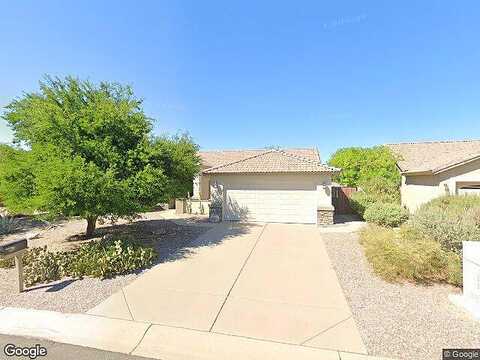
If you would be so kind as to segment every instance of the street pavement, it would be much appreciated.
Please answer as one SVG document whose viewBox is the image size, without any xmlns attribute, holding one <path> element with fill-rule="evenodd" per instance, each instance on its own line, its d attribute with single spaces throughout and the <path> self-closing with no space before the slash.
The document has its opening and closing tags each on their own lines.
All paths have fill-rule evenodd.
<svg viewBox="0 0 480 360">
<path fill-rule="evenodd" d="M 50 360 L 146 360 L 147 358 L 118 353 L 83 347 L 54 342 L 46 340 L 35 339 L 23 337 L 0 335 L 0 359 L 10 360 L 29 359 L 28 357 L 24 357 L 8 356 L 4 353 L 4 349 L 7 344 L 13 344 L 19 347 L 33 347 L 37 344 L 47 349 L 47 356 L 37 357 L 37 360 L 47 359 Z"/>
</svg>

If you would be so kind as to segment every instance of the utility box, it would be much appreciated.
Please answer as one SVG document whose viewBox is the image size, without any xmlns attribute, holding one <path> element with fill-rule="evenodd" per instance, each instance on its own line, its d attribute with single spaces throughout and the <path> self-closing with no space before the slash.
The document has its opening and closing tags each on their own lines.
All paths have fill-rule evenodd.
<svg viewBox="0 0 480 360">
<path fill-rule="evenodd" d="M 450 295 L 449 297 L 451 301 L 469 311 L 476 318 L 480 319 L 480 241 L 463 241 L 463 295 Z"/>
</svg>

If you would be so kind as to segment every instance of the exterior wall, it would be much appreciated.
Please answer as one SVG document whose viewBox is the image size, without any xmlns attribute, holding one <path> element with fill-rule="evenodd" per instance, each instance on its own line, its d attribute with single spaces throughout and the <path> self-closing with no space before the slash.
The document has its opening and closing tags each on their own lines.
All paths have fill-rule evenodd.
<svg viewBox="0 0 480 360">
<path fill-rule="evenodd" d="M 197 174 L 193 180 L 193 196 L 191 196 L 195 199 L 200 199 L 200 184 L 202 175 L 201 174 Z"/>
<path fill-rule="evenodd" d="M 193 198 L 198 199 L 205 200 L 209 200 L 210 198 L 210 189 L 209 176 L 207 175 L 198 174 L 194 179 L 193 182 Z"/>
<path fill-rule="evenodd" d="M 190 210 L 192 214 L 200 215 L 209 215 L 209 209 L 210 201 L 206 200 L 199 200 L 193 199 L 190 201 L 190 205 L 191 209 Z"/>
<path fill-rule="evenodd" d="M 414 212 L 420 205 L 429 201 L 432 199 L 445 194 L 446 192 L 440 188 L 439 181 L 433 176 L 428 175 L 408 176 L 402 175 L 402 184 L 400 189 L 401 195 L 401 202 L 410 212 Z"/>
<path fill-rule="evenodd" d="M 402 178 L 401 192 L 402 204 L 406 206 L 412 213 L 422 204 L 442 195 L 448 194 L 458 194 L 458 189 L 461 184 L 480 184 L 480 159 L 473 162 L 454 168 L 436 175 L 403 175 Z"/>
<path fill-rule="evenodd" d="M 317 208 L 334 210 L 331 201 L 331 178 L 330 174 L 316 174 L 304 173 L 300 174 L 296 174 L 227 174 L 211 175 L 210 182 L 210 190 L 212 201 L 216 199 L 225 205 L 226 201 L 225 196 L 226 190 L 230 187 L 239 188 L 247 190 L 270 190 L 273 183 L 276 190 L 301 190 L 312 191 L 313 201 Z M 316 213 L 311 216 L 316 219 L 318 218 Z"/>
</svg>

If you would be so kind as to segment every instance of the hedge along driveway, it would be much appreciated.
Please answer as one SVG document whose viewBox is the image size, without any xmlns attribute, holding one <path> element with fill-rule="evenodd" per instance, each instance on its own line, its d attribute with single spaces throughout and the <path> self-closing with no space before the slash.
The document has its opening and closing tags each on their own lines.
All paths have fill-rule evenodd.
<svg viewBox="0 0 480 360">
<path fill-rule="evenodd" d="M 191 244 L 190 255 L 174 262 L 160 264 L 89 312 L 96 315 L 142 321 L 203 331 L 313 347 L 364 353 L 365 349 L 323 244 L 317 226 L 277 224 L 253 225 L 223 223 L 204 234 Z"/>
</svg>

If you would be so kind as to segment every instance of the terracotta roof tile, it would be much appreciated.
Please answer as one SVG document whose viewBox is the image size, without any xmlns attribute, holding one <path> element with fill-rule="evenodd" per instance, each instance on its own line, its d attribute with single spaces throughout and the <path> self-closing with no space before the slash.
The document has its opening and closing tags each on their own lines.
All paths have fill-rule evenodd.
<svg viewBox="0 0 480 360">
<path fill-rule="evenodd" d="M 312 156 L 309 158 L 290 152 L 290 150 L 263 150 L 261 153 L 255 154 L 245 158 L 233 161 L 229 163 L 220 165 L 204 170 L 205 174 L 218 173 L 264 173 L 307 172 L 337 172 L 340 170 L 323 164 L 319 161 L 319 157 Z"/>
<path fill-rule="evenodd" d="M 247 149 L 245 150 L 230 150 L 208 151 L 200 151 L 199 155 L 202 161 L 203 168 L 208 168 L 226 164 L 253 156 L 261 154 L 267 151 L 267 149 Z M 320 161 L 320 156 L 318 150 L 314 148 L 291 148 L 283 150 L 289 153 L 309 159 Z"/>
<path fill-rule="evenodd" d="M 480 157 L 480 140 L 466 140 L 464 141 L 447 141 L 427 142 L 409 143 L 387 144 L 390 149 L 400 157 L 397 163 L 402 172 L 431 172 L 435 173 L 444 170 L 453 166 L 459 165 L 470 160 Z"/>
</svg>

